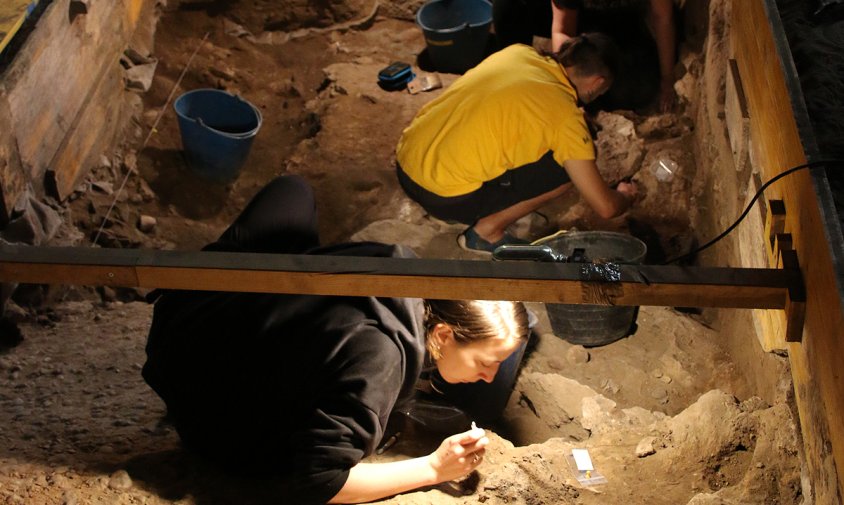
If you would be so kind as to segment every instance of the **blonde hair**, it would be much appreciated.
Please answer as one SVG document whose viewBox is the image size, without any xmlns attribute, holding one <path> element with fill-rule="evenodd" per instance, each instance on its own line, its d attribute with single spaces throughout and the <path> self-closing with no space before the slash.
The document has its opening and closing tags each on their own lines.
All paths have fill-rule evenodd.
<svg viewBox="0 0 844 505">
<path fill-rule="evenodd" d="M 431 356 L 436 356 L 438 351 L 430 337 L 436 324 L 446 324 L 451 328 L 456 341 L 462 344 L 492 338 L 503 338 L 527 339 L 530 331 L 527 312 L 522 302 L 473 300 L 424 300 L 425 312 L 424 324 L 427 337 L 426 346 Z"/>
</svg>

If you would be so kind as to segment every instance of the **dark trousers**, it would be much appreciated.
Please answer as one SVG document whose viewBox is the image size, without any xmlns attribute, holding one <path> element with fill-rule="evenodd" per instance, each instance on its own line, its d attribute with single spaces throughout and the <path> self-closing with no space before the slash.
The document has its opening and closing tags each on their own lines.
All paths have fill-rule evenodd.
<svg viewBox="0 0 844 505">
<path fill-rule="evenodd" d="M 247 206 L 216 242 L 207 246 L 205 250 L 254 252 L 261 253 L 294 254 L 301 253 L 319 246 L 315 197 L 311 186 L 301 177 L 294 175 L 277 177 L 261 189 L 252 199 Z"/>
<path fill-rule="evenodd" d="M 472 225 L 481 218 L 508 208 L 518 203 L 541 195 L 570 182 L 569 174 L 553 159 L 553 151 L 549 151 L 536 161 L 507 171 L 495 179 L 484 182 L 480 188 L 468 194 L 451 197 L 441 197 L 416 184 L 397 163 L 397 176 L 400 184 L 408 196 L 418 203 L 430 214 L 439 219 Z"/>
</svg>

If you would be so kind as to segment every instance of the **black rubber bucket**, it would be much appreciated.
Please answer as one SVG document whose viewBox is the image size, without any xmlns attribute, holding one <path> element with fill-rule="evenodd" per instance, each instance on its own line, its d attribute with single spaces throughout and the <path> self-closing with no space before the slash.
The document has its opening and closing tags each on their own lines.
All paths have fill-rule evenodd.
<svg viewBox="0 0 844 505">
<path fill-rule="evenodd" d="M 629 335 L 634 331 L 638 307 L 632 306 L 613 306 L 578 304 L 545 304 L 546 309 L 554 334 L 568 342 L 586 347 L 595 347 L 609 344 Z M 560 254 L 571 257 L 575 249 L 583 249 L 587 259 L 591 261 L 598 260 L 623 264 L 640 264 L 646 256 L 647 246 L 641 240 L 626 234 L 598 231 L 583 231 L 566 233 L 538 241 L 535 245 L 547 245 Z"/>
<path fill-rule="evenodd" d="M 462 73 L 475 66 L 484 58 L 492 20 L 492 4 L 487 0 L 431 0 L 422 5 L 416 16 L 416 20 L 424 34 L 428 53 L 436 69 L 441 72 L 454 73 Z"/>
</svg>

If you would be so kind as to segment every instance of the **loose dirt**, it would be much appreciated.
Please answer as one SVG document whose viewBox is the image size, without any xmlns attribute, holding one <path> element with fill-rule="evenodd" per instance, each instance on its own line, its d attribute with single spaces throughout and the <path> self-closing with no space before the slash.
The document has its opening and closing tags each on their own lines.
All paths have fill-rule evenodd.
<svg viewBox="0 0 844 505">
<path fill-rule="evenodd" d="M 426 43 L 413 19 L 411 2 L 332 1 L 169 2 L 162 10 L 152 54 L 159 62 L 151 89 L 139 97 L 137 112 L 122 149 L 105 155 L 64 211 L 66 224 L 54 243 L 89 245 L 113 201 L 117 201 L 98 241 L 103 246 L 194 250 L 215 239 L 254 193 L 273 176 L 290 172 L 305 176 L 315 187 L 323 241 L 376 240 L 410 245 L 422 258 L 486 259 L 457 248 L 455 238 L 463 229 L 431 218 L 401 192 L 392 169 L 397 138 L 419 108 L 439 93 L 386 92 L 376 85 L 376 72 L 394 60 L 414 63 Z M 641 307 L 636 334 L 607 346 L 585 349 L 554 336 L 542 304 L 528 304 L 539 317 L 535 339 L 502 421 L 486 427 L 493 442 L 477 475 L 460 485 L 443 485 L 382 501 L 394 504 L 802 504 L 799 449 L 786 357 L 768 356 L 766 366 L 778 369 L 777 382 L 759 390 L 721 345 L 726 338 L 756 340 L 751 327 L 745 335 L 722 335 L 703 314 L 660 307 Z M 0 504 L 167 504 L 286 503 L 266 481 L 224 475 L 182 450 L 175 433 L 163 420 L 164 406 L 139 376 L 151 311 L 139 290 L 67 287 L 21 286 L 8 312 L 25 339 L 0 355 Z M 705 191 L 695 174 L 704 168 L 693 145 L 693 110 L 702 74 L 704 44 L 685 44 L 680 53 L 677 89 L 681 100 L 675 113 L 631 112 L 597 114 L 599 162 L 611 183 L 632 176 L 643 189 L 643 198 L 627 216 L 611 220 L 598 218 L 574 191 L 515 227 L 516 234 L 536 238 L 560 229 L 627 231 L 649 245 L 649 261 L 659 261 L 689 251 L 695 243 L 695 201 Z M 175 116 L 167 101 L 175 87 L 177 93 L 201 87 L 222 88 L 245 97 L 263 112 L 263 124 L 241 175 L 229 185 L 204 181 L 184 165 Z M 432 452 L 441 436 L 410 425 L 396 444 L 373 461 L 400 459 Z M 580 483 L 567 458 L 573 448 L 586 448 L 605 484 Z M 676 161 L 680 171 L 670 182 L 659 182 L 649 168 L 660 157 Z M 723 21 L 724 2 L 713 2 L 707 17 Z M 137 226 L 141 215 L 153 217 L 155 225 L 144 233 Z M 140 144 L 153 124 L 157 129 L 146 146 Z M 445 87 L 457 76 L 442 74 Z M 127 172 L 126 188 L 116 191 Z"/>
</svg>

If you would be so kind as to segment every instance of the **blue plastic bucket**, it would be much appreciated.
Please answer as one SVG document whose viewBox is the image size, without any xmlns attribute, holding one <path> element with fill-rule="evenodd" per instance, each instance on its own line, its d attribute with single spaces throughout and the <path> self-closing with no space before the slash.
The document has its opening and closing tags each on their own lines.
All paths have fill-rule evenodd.
<svg viewBox="0 0 844 505">
<path fill-rule="evenodd" d="M 254 138 L 263 122 L 260 111 L 249 102 L 237 96 L 224 91 L 213 89 L 197 89 L 185 93 L 178 97 L 174 103 L 174 108 L 177 114 L 183 149 L 189 166 L 201 176 L 218 181 L 230 181 L 236 178 L 248 155 Z"/>
<path fill-rule="evenodd" d="M 450 73 L 462 73 L 478 64 L 485 56 L 492 20 L 492 4 L 487 0 L 433 0 L 424 4 L 417 13 L 416 21 L 424 33 L 427 49 L 432 63 L 438 71 Z"/>
</svg>

